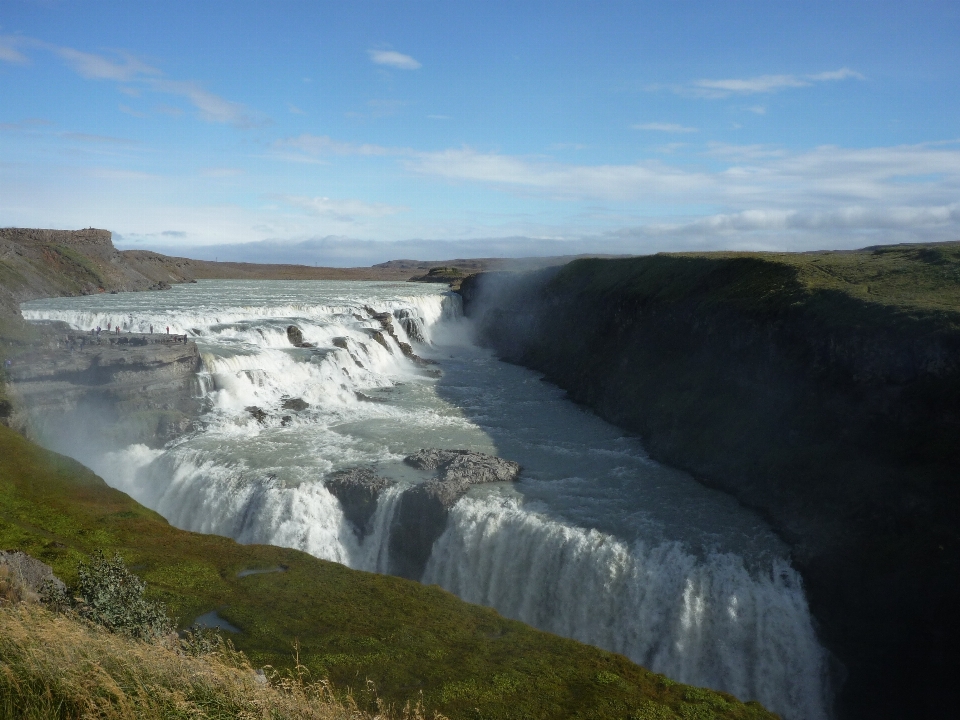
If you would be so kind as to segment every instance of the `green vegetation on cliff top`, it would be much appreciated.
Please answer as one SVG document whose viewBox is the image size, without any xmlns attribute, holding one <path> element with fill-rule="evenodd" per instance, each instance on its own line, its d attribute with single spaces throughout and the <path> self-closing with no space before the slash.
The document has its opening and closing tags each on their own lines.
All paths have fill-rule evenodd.
<svg viewBox="0 0 960 720">
<path fill-rule="evenodd" d="M 398 706 L 423 694 L 424 706 L 452 717 L 517 718 L 767 718 L 772 716 L 756 703 L 743 704 L 728 695 L 681 685 L 641 668 L 621 656 L 535 630 L 482 607 L 469 605 L 437 587 L 353 570 L 292 550 L 260 545 L 244 546 L 226 538 L 179 531 L 74 461 L 36 446 L 0 425 L 0 547 L 21 549 L 51 565 L 66 582 L 74 583 L 77 563 L 99 547 L 109 554 L 119 550 L 130 567 L 147 581 L 150 596 L 164 601 L 183 626 L 212 609 L 243 632 L 229 637 L 258 666 L 290 667 L 293 639 L 300 640 L 300 660 L 315 677 L 328 677 L 337 689 L 351 688 L 360 704 L 371 701 L 365 694 L 366 679 L 372 680 L 380 697 Z M 237 577 L 240 570 L 280 568 L 287 570 Z"/>
<path fill-rule="evenodd" d="M 772 301 L 779 305 L 816 292 L 839 292 L 851 299 L 908 313 L 960 313 L 960 242 L 925 245 L 891 245 L 852 251 L 799 253 L 716 252 L 712 253 L 669 253 L 629 259 L 579 260 L 566 265 L 557 276 L 555 288 L 589 277 L 589 288 L 597 293 L 615 289 L 649 297 L 652 288 L 657 300 L 688 297 L 693 291 L 717 301 L 739 300 L 760 310 Z"/>
</svg>

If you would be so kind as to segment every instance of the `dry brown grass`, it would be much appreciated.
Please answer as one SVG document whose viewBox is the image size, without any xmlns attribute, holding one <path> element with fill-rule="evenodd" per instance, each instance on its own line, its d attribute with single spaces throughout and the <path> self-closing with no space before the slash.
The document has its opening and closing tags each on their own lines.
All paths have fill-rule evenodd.
<svg viewBox="0 0 960 720">
<path fill-rule="evenodd" d="M 301 670 L 285 677 L 257 674 L 244 655 L 227 646 L 199 658 L 183 653 L 173 641 L 163 644 L 135 641 L 66 616 L 54 614 L 37 605 L 0 603 L 0 718 L 34 719 L 61 718 L 126 720 L 223 718 L 313 720 L 386 720 L 390 718 L 423 719 L 420 707 L 408 707 L 398 713 L 382 712 L 372 716 L 357 709 L 350 698 L 337 699 L 325 682 L 313 682 Z"/>
</svg>

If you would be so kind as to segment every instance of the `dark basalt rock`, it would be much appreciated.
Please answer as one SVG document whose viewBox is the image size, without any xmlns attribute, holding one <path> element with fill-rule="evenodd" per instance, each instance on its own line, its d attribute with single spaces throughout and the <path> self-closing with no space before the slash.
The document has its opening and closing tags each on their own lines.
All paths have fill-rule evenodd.
<svg viewBox="0 0 960 720">
<path fill-rule="evenodd" d="M 340 501 L 344 514 L 354 527 L 356 534 L 362 538 L 367 524 L 375 511 L 378 499 L 382 491 L 393 485 L 394 481 L 377 475 L 373 468 L 353 468 L 333 473 L 324 483 L 326 489 Z"/>
<path fill-rule="evenodd" d="M 370 396 L 358 391 L 355 391 L 355 397 L 359 400 L 364 402 L 383 403 L 387 402 L 387 400 L 380 398 Z"/>
<path fill-rule="evenodd" d="M 198 347 L 184 335 L 148 334 L 94 335 L 72 331 L 62 332 L 52 324 L 43 344 L 22 356 L 6 371 L 11 398 L 10 424 L 31 436 L 44 438 L 54 443 L 53 449 L 69 454 L 90 452 L 94 448 L 109 449 L 134 443 L 159 447 L 191 428 L 193 419 L 201 413 L 203 402 L 198 397 L 195 374 L 202 365 Z"/>
<path fill-rule="evenodd" d="M 422 332 L 421 320 L 408 310 L 404 309 L 398 309 L 393 312 L 394 316 L 403 328 L 409 338 L 414 341 L 420 343 L 425 343 L 426 339 Z"/>
<path fill-rule="evenodd" d="M 302 411 L 310 407 L 309 403 L 308 403 L 301 398 L 288 398 L 283 400 L 282 407 L 285 410 Z"/>
<path fill-rule="evenodd" d="M 383 329 L 397 344 L 400 348 L 402 353 L 417 364 L 421 366 L 432 365 L 436 364 L 435 361 L 423 358 L 417 355 L 413 350 L 410 344 L 402 341 L 398 337 L 393 326 L 393 316 L 389 313 L 379 313 L 368 307 L 364 308 L 375 320 L 379 321 Z M 379 331 L 372 331 L 373 338 L 390 352 L 393 353 L 392 349 L 386 341 L 384 335 Z M 408 321 L 411 317 L 408 311 L 398 311 L 396 312 L 406 313 Z M 418 330 L 417 334 L 422 338 Z"/>
<path fill-rule="evenodd" d="M 520 467 L 517 463 L 481 453 L 464 450 L 423 449 L 404 459 L 407 464 L 422 470 L 438 470 L 438 478 L 408 489 L 401 497 L 391 527 L 389 548 L 391 573 L 414 580 L 421 578 L 434 543 L 445 530 L 449 511 L 472 485 L 494 482 L 515 481 L 519 475 Z"/>
<path fill-rule="evenodd" d="M 295 325 L 289 325 L 286 330 L 288 339 L 291 344 L 296 347 L 303 347 L 303 337 L 301 329 Z"/>
<path fill-rule="evenodd" d="M 372 338 L 379 344 L 383 347 L 391 354 L 394 354 L 392 349 L 387 342 L 382 332 L 374 330 L 371 333 Z"/>
<path fill-rule="evenodd" d="M 419 469 L 428 470 L 440 470 L 440 481 L 448 484 L 455 483 L 465 483 L 469 485 L 492 482 L 508 482 L 516 480 L 521 469 L 518 463 L 482 453 L 466 450 L 452 450 L 422 449 L 404 459 L 404 462 Z"/>
<path fill-rule="evenodd" d="M 304 341 L 301 329 L 295 325 L 290 325 L 287 329 L 287 336 L 290 343 L 294 346 L 300 348 L 312 348 L 317 347 L 312 343 L 306 342 Z"/>
<path fill-rule="evenodd" d="M 260 408 L 256 406 L 249 406 L 244 409 L 256 420 L 262 425 L 266 422 L 268 416 L 266 412 Z"/>
</svg>

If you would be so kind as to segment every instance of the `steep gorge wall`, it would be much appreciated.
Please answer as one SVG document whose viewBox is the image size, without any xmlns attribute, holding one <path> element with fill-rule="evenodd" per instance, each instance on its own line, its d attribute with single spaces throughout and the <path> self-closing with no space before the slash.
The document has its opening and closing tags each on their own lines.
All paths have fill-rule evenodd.
<svg viewBox="0 0 960 720">
<path fill-rule="evenodd" d="M 763 513 L 791 545 L 823 640 L 841 661 L 846 675 L 838 699 L 839 713 L 845 718 L 950 717 L 959 705 L 954 673 L 960 653 L 960 628 L 955 611 L 960 605 L 960 320 L 958 313 L 912 310 L 864 301 L 836 289 L 810 289 L 801 282 L 795 267 L 757 257 L 657 256 L 627 260 L 586 260 L 531 275 L 485 274 L 469 279 L 462 287 L 466 312 L 479 323 L 483 339 L 505 359 L 536 369 L 604 418 L 640 435 L 653 458 L 691 471 L 699 480 L 727 491 Z"/>
<path fill-rule="evenodd" d="M 12 364 L 0 374 L 0 420 L 47 445 L 77 455 L 101 451 L 114 445 L 136 442 L 158 445 L 187 429 L 198 408 L 193 377 L 201 362 L 195 343 L 167 343 L 167 338 L 72 336 L 65 327 L 38 327 L 26 325 L 20 314 L 19 303 L 36 298 L 141 290 L 160 290 L 191 279 L 190 261 L 141 251 L 121 252 L 112 245 L 111 232 L 92 228 L 78 231 L 0 228 L 0 358 Z"/>
</svg>

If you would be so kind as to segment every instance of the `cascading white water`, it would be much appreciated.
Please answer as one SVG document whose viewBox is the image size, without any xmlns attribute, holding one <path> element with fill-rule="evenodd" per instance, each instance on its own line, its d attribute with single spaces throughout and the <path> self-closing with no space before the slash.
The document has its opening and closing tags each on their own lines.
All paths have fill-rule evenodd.
<svg viewBox="0 0 960 720">
<path fill-rule="evenodd" d="M 823 717 L 821 677 L 822 650 L 811 627 L 799 578 L 789 564 L 777 559 L 761 573 L 748 573 L 742 558 L 732 553 L 715 553 L 699 559 L 677 542 L 664 542 L 650 546 L 639 540 L 630 545 L 598 531 L 566 526 L 523 509 L 515 500 L 465 498 L 454 508 L 448 528 L 435 544 L 422 581 L 441 585 L 468 601 L 495 607 L 504 614 L 552 632 L 616 651 L 679 681 L 738 692 L 741 697 L 759 698 L 788 717 Z"/>
<path fill-rule="evenodd" d="M 402 457 L 422 447 L 464 447 L 516 460 L 525 467 L 519 484 L 476 488 L 452 509 L 446 530 L 435 544 L 423 576 L 469 601 L 486 604 L 533 625 L 618 652 L 680 681 L 722 689 L 745 699 L 757 699 L 789 720 L 825 718 L 824 652 L 817 642 L 799 578 L 786 561 L 786 550 L 760 520 L 723 495 L 701 487 L 685 475 L 650 461 L 636 441 L 574 406 L 530 371 L 500 363 L 468 341 L 456 299 L 436 286 L 392 283 L 205 282 L 164 292 L 37 301 L 23 306 L 27 319 L 66 321 L 78 329 L 119 324 L 123 330 L 186 333 L 199 344 L 203 360 L 200 384 L 209 408 L 199 429 L 159 450 L 138 446 L 93 451 L 79 459 L 178 527 L 296 548 L 360 569 L 387 572 L 390 528 L 403 488 L 423 478 L 401 464 Z M 362 538 L 322 482 L 332 471 L 371 464 L 400 483 L 384 492 Z M 366 309 L 393 313 L 396 338 L 439 362 L 437 374 L 410 362 L 382 326 Z M 293 348 L 285 332 L 294 323 L 315 348 Z M 284 408 L 292 397 L 308 403 L 306 410 Z M 259 422 L 248 409 L 253 405 L 267 413 Z"/>
</svg>

